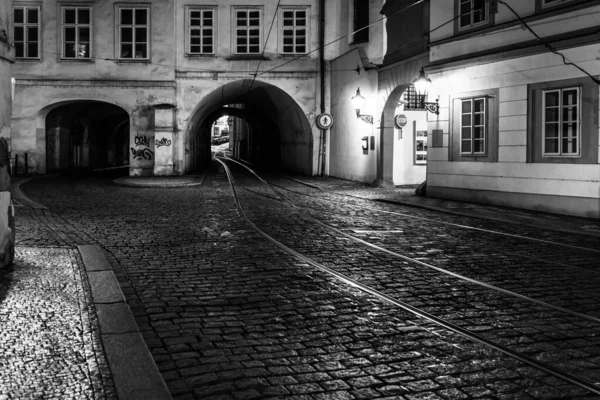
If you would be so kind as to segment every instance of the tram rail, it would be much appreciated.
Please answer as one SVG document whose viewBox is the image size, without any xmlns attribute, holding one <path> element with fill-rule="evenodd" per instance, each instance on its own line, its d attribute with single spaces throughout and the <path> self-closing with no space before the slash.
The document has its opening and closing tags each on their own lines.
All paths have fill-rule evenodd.
<svg viewBox="0 0 600 400">
<path fill-rule="evenodd" d="M 237 209 L 244 220 L 257 232 L 280 248 L 318 269 L 332 275 L 341 280 L 361 290 L 387 302 L 469 338 L 492 347 L 499 351 L 545 372 L 590 391 L 600 395 L 600 386 L 596 383 L 582 379 L 551 366 L 514 351 L 508 347 L 470 331 L 442 318 L 437 317 L 421 309 L 411 305 L 362 282 L 312 259 L 284 244 L 257 226 L 246 214 L 239 198 L 236 188 L 236 182 L 230 169 L 220 157 L 215 157 L 216 161 L 222 165 L 226 173 L 233 191 Z M 594 324 L 600 323 L 599 319 L 556 306 L 516 293 L 464 276 L 460 275 L 381 247 L 352 236 L 303 213 L 301 209 L 280 193 L 271 185 L 260 177 L 248 167 L 244 166 L 248 170 L 274 193 L 272 200 L 277 201 L 283 200 L 301 214 L 303 218 L 308 219 L 324 228 L 376 250 L 411 263 L 426 267 L 479 286 L 535 304 L 574 317 L 583 319 Z M 236 161 L 229 159 L 224 159 L 228 161 Z"/>
</svg>

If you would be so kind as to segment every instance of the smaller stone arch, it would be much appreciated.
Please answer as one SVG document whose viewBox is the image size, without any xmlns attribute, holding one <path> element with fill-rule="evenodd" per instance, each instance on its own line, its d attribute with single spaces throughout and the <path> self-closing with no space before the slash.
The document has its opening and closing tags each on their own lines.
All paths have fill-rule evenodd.
<svg viewBox="0 0 600 400">
<path fill-rule="evenodd" d="M 36 117 L 36 148 L 37 168 L 38 172 L 43 173 L 73 168 L 92 169 L 112 167 L 126 167 L 129 163 L 129 157 L 123 148 L 117 151 L 115 147 L 106 144 L 117 132 L 125 126 L 129 126 L 131 117 L 124 107 L 113 102 L 85 98 L 64 100 L 47 105 L 40 109 Z M 129 144 L 129 131 L 126 138 L 121 138 L 122 147 Z"/>
<path fill-rule="evenodd" d="M 394 151 L 394 139 L 395 128 L 394 121 L 395 111 L 404 93 L 410 84 L 400 84 L 394 88 L 387 98 L 382 111 L 380 122 L 381 145 L 380 149 L 381 153 L 378 162 L 378 170 L 377 182 L 379 185 L 393 187 L 394 185 L 393 173 Z"/>
</svg>

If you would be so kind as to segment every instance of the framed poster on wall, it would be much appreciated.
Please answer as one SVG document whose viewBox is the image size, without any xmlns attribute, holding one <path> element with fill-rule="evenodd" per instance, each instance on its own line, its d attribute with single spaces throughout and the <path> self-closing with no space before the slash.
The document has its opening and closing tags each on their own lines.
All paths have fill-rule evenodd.
<svg viewBox="0 0 600 400">
<path fill-rule="evenodd" d="M 427 164 L 427 130 L 415 130 L 415 158 L 414 160 L 415 164 Z"/>
</svg>

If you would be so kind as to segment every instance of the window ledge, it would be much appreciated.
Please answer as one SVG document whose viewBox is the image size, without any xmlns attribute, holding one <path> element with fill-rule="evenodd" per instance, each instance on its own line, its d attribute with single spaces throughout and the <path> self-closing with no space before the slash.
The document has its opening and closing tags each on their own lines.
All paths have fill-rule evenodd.
<svg viewBox="0 0 600 400">
<path fill-rule="evenodd" d="M 113 61 L 117 63 L 130 64 L 150 64 L 151 62 L 151 60 L 147 59 L 138 59 L 134 60 L 126 59 L 116 59 Z"/>
<path fill-rule="evenodd" d="M 87 59 L 61 58 L 59 58 L 59 62 L 65 62 L 70 63 L 68 62 L 77 63 L 93 63 L 95 62 L 93 58 Z"/>
<path fill-rule="evenodd" d="M 261 60 L 265 61 L 269 60 L 268 58 L 260 54 L 235 54 L 237 55 L 226 56 L 228 57 L 223 57 L 224 59 L 229 61 L 240 60 Z"/>
<path fill-rule="evenodd" d="M 15 62 L 40 62 L 43 60 L 40 58 L 15 58 Z"/>
<path fill-rule="evenodd" d="M 187 53 L 186 52 L 185 57 L 193 59 L 194 58 L 217 58 L 217 55 L 215 54 L 195 54 Z"/>
</svg>

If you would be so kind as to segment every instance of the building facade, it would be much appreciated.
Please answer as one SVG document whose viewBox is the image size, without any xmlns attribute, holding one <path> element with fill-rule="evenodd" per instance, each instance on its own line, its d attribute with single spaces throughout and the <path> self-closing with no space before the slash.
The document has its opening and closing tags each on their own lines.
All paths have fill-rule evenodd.
<svg viewBox="0 0 600 400">
<path fill-rule="evenodd" d="M 431 196 L 488 203 L 582 216 L 600 218 L 600 184 L 598 103 L 600 66 L 597 59 L 600 48 L 600 39 L 597 21 L 600 16 L 600 1 L 544 0 L 529 1 L 509 0 L 480 2 L 471 0 L 431 0 L 430 64 L 425 69 L 432 82 L 429 99 L 439 97 L 441 109 L 439 116 L 429 119 L 428 126 L 430 138 L 427 177 L 427 194 Z"/>
<path fill-rule="evenodd" d="M 427 164 L 427 117 L 414 93 L 412 83 L 419 75 L 420 68 L 427 65 L 429 56 L 426 37 L 429 24 L 429 2 L 371 0 L 364 2 L 346 2 L 338 14 L 339 18 L 336 25 L 341 28 L 337 36 L 349 35 L 347 39 L 340 42 L 337 49 L 338 55 L 331 60 L 331 110 L 336 122 L 331 131 L 329 174 L 333 176 L 391 187 L 395 186 L 419 184 L 425 180 Z M 358 90 L 364 99 L 362 107 L 358 112 L 353 102 Z"/>
<path fill-rule="evenodd" d="M 332 39 L 334 29 L 320 30 L 321 7 L 333 11 L 341 1 L 325 2 L 321 0 L 282 0 L 278 9 L 273 1 L 251 2 L 228 0 L 159 0 L 143 1 L 85 0 L 74 2 L 58 0 L 34 1 L 15 0 L 13 6 L 16 92 L 11 132 L 13 151 L 29 154 L 29 172 L 43 173 L 73 168 L 102 169 L 121 168 L 131 175 L 167 175 L 182 174 L 200 168 L 210 160 L 211 125 L 219 117 L 233 113 L 248 124 L 245 146 L 249 146 L 255 160 L 303 174 L 317 173 L 323 136 L 313 120 L 325 101 L 321 87 L 319 40 Z"/>
</svg>

